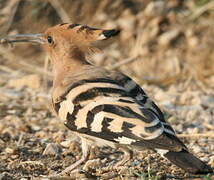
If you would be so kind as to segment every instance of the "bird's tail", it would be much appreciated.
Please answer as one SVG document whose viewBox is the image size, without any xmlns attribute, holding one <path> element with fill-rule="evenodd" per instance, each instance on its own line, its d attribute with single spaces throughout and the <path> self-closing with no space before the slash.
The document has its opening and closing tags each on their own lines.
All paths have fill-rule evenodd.
<svg viewBox="0 0 214 180">
<path fill-rule="evenodd" d="M 164 158 L 165 157 L 174 164 L 188 172 L 194 174 L 205 174 L 213 172 L 212 168 L 196 157 L 192 154 L 185 150 L 183 150 L 179 152 L 174 152 L 170 151 L 165 154 L 164 153 Z"/>
</svg>

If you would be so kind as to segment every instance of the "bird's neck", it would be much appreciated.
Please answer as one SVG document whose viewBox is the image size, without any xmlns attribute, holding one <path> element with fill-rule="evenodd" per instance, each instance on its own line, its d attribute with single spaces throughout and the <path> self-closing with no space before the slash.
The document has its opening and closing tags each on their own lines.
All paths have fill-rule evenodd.
<svg viewBox="0 0 214 180">
<path fill-rule="evenodd" d="M 71 76 L 71 74 L 75 74 L 79 72 L 83 69 L 84 69 L 84 66 L 89 65 L 89 64 L 86 59 L 84 54 L 79 52 L 73 52 L 75 53 L 64 54 L 61 56 L 57 56 L 56 54 L 53 58 L 52 56 L 51 59 L 53 62 L 53 68 L 54 78 L 53 83 L 54 87 L 61 85 L 66 76 Z"/>
</svg>

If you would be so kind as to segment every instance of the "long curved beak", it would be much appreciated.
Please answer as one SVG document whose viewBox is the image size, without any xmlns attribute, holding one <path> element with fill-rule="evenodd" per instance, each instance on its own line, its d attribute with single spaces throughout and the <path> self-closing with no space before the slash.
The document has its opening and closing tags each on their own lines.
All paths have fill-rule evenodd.
<svg viewBox="0 0 214 180">
<path fill-rule="evenodd" d="M 43 44 L 45 43 L 45 40 L 43 34 L 16 34 L 18 35 L 13 35 L 5 37 L 0 39 L 0 44 L 9 43 L 27 42 L 29 42 Z"/>
</svg>

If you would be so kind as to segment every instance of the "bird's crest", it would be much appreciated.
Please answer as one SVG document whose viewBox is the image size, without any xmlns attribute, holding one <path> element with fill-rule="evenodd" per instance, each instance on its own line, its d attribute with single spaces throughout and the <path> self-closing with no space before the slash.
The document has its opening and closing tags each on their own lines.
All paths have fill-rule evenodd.
<svg viewBox="0 0 214 180">
<path fill-rule="evenodd" d="M 74 46 L 86 51 L 86 49 L 94 47 L 93 46 L 93 44 L 101 40 L 105 40 L 110 38 L 119 34 L 120 30 L 113 29 L 107 30 L 90 27 L 86 25 L 77 24 L 73 24 L 63 23 L 47 29 L 44 33 L 44 37 L 49 41 L 50 41 L 49 44 L 53 43 L 53 47 L 55 41 L 59 43 L 59 41 L 68 41 L 71 46 Z"/>
</svg>

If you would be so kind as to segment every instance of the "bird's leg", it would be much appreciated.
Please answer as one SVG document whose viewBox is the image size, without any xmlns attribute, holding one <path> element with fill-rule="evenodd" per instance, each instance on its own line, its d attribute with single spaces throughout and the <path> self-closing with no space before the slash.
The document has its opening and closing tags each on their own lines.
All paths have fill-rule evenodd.
<svg viewBox="0 0 214 180">
<path fill-rule="evenodd" d="M 88 159 L 90 150 L 86 140 L 84 138 L 80 137 L 81 139 L 82 155 L 80 159 L 76 162 L 68 167 L 59 174 L 65 174 L 71 171 L 76 168 L 76 167 L 80 165 Z"/>
<path fill-rule="evenodd" d="M 128 148 L 129 147 L 120 146 L 119 148 L 124 154 L 122 159 L 114 165 L 114 167 L 118 167 L 123 165 L 128 161 L 131 159 L 132 159 L 133 155 L 133 151 Z"/>
</svg>

